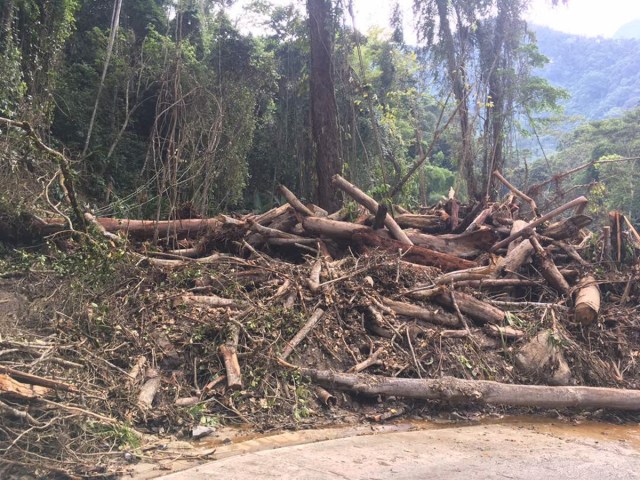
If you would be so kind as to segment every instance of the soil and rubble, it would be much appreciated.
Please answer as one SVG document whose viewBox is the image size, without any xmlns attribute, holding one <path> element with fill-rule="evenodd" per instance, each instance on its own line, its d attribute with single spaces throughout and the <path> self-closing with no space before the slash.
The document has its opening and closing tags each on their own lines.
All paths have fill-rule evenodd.
<svg viewBox="0 0 640 480">
<path fill-rule="evenodd" d="M 6 245 L 0 291 L 0 447 L 3 456 L 0 477 L 23 474 L 49 478 L 107 477 L 123 475 L 137 460 L 167 462 L 186 455 L 165 449 L 169 439 L 196 439 L 233 425 L 259 432 L 311 428 L 342 423 L 387 421 L 405 416 L 428 418 L 442 414 L 464 418 L 547 407 L 561 414 L 634 421 L 640 406 L 640 370 L 636 362 L 640 349 L 637 255 L 640 239 L 632 223 L 615 211 L 602 229 L 591 231 L 592 219 L 583 213 L 588 201 L 583 196 L 543 215 L 532 200 L 499 177 L 511 192 L 501 203 L 477 206 L 460 205 L 453 194 L 445 202 L 414 214 L 396 206 L 379 205 L 339 176 L 333 183 L 357 201 L 331 216 L 315 205 L 305 205 L 283 187 L 284 204 L 265 213 L 157 222 L 86 217 L 92 233 L 69 232 L 64 219 L 2 216 L 2 223 L 16 227 L 0 231 Z M 537 403 L 528 386 L 546 384 L 551 400 Z M 423 381 L 398 392 L 392 389 L 402 378 Z M 506 396 L 495 396 L 495 386 L 518 389 Z M 584 390 L 580 387 L 610 387 L 620 390 Z M 36 246 L 16 245 L 27 238 Z"/>
</svg>

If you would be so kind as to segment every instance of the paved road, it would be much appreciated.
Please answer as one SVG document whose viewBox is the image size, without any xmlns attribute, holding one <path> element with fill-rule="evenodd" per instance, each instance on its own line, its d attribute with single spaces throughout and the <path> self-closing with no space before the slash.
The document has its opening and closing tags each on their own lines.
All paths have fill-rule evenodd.
<svg viewBox="0 0 640 480">
<path fill-rule="evenodd" d="M 569 425 L 559 429 L 512 425 L 478 425 L 452 428 L 397 432 L 337 439 L 307 444 L 240 454 L 162 477 L 163 480 L 246 479 L 306 479 L 310 480 L 439 479 L 562 479 L 600 480 L 605 479 L 640 479 L 640 435 L 618 435 L 614 426 L 601 425 L 597 431 L 574 429 Z"/>
</svg>

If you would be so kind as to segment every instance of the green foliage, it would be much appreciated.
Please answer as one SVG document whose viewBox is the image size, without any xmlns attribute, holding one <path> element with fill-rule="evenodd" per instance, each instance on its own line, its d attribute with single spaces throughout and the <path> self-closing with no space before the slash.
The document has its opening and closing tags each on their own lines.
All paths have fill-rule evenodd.
<svg viewBox="0 0 640 480">
<path fill-rule="evenodd" d="M 110 425 L 99 424 L 94 422 L 90 422 L 87 427 L 88 430 L 103 439 L 104 442 L 109 445 L 113 445 L 120 450 L 138 450 L 142 445 L 142 439 L 138 433 L 133 428 L 127 424 L 121 423 Z"/>
<path fill-rule="evenodd" d="M 21 56 L 20 50 L 11 43 L 4 46 L 0 59 L 0 71 L 3 72 L 0 76 L 0 115 L 10 118 L 15 117 L 24 98 L 27 90 L 27 86 L 23 79 L 22 73 L 20 68 Z"/>
<path fill-rule="evenodd" d="M 552 61 L 538 73 L 551 83 L 569 91 L 572 97 L 564 102 L 567 114 L 582 116 L 590 120 L 600 119 L 619 115 L 626 110 L 636 107 L 640 101 L 640 59 L 637 53 L 640 46 L 640 39 L 613 39 L 576 36 L 536 26 L 535 30 L 539 49 Z"/>
<path fill-rule="evenodd" d="M 589 194 L 591 213 L 599 216 L 611 210 L 619 210 L 626 213 L 634 220 L 640 219 L 640 193 L 637 188 L 640 183 L 640 162 L 632 159 L 640 155 L 640 108 L 625 113 L 622 117 L 590 122 L 565 135 L 560 144 L 557 154 L 550 158 L 551 172 L 547 163 L 541 160 L 533 164 L 531 170 L 531 179 L 534 183 L 542 181 L 552 173 L 560 173 L 594 160 L 598 161 L 594 165 L 582 170 L 570 178 L 561 188 L 567 189 L 582 184 Z M 619 160 L 622 158 L 633 158 L 630 160 Z"/>
</svg>

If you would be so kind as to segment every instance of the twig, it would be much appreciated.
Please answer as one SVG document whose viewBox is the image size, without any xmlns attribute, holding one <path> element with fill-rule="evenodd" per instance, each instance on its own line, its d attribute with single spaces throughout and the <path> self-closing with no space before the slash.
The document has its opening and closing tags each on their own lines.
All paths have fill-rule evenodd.
<svg viewBox="0 0 640 480">
<path fill-rule="evenodd" d="M 286 360 L 287 358 L 293 351 L 297 346 L 309 333 L 316 325 L 323 316 L 325 312 L 321 309 L 317 308 L 314 312 L 311 317 L 298 333 L 289 341 L 287 343 L 280 357 L 282 360 Z"/>
<path fill-rule="evenodd" d="M 30 384 L 66 391 L 74 393 L 78 393 L 79 391 L 75 386 L 61 381 L 42 377 L 30 374 L 4 366 L 0 366 L 0 373 L 4 373 Z"/>
<path fill-rule="evenodd" d="M 529 204 L 530 207 L 535 216 L 540 217 L 539 213 L 538 208 L 534 200 L 511 184 L 498 170 L 495 170 L 492 175 L 505 185 L 513 194 Z"/>
<path fill-rule="evenodd" d="M 347 372 L 352 373 L 358 373 L 374 365 L 379 363 L 378 358 L 385 352 L 385 348 L 380 348 L 371 355 L 365 360 L 357 364 L 350 368 Z"/>
<path fill-rule="evenodd" d="M 26 420 L 30 424 L 36 426 L 43 426 L 44 424 L 31 416 L 28 412 L 19 410 L 12 407 L 1 401 L 0 402 L 0 410 L 5 414 L 18 418 Z"/>
<path fill-rule="evenodd" d="M 416 371 L 418 375 L 419 378 L 423 378 L 422 375 L 421 370 L 422 372 L 422 367 L 418 361 L 415 354 L 415 351 L 412 344 L 410 336 L 409 327 L 410 326 L 406 326 L 405 333 L 406 331 L 406 336 L 407 340 L 414 363 L 416 367 Z"/>
</svg>

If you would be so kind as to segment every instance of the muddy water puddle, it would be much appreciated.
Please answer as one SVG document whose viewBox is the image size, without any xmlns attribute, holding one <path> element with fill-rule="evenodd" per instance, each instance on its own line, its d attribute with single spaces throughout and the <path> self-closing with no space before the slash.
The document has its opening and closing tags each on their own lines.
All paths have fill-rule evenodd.
<svg viewBox="0 0 640 480">
<path fill-rule="evenodd" d="M 636 423 L 617 425 L 592 421 L 568 421 L 532 416 L 506 416 L 502 417 L 487 417 L 477 421 L 423 420 L 398 421 L 394 423 L 338 426 L 313 430 L 288 431 L 276 433 L 256 433 L 245 427 L 236 428 L 222 427 L 211 436 L 200 440 L 191 442 L 181 441 L 169 442 L 158 456 L 152 454 L 153 463 L 143 463 L 134 468 L 129 477 L 138 480 L 152 479 L 172 471 L 182 470 L 203 463 L 244 454 L 359 436 L 380 435 L 397 432 L 457 429 L 465 433 L 471 433 L 470 429 L 481 429 L 480 435 L 490 433 L 493 426 L 520 430 L 545 435 L 571 443 L 606 444 L 616 443 L 640 454 L 640 425 Z"/>
<path fill-rule="evenodd" d="M 489 417 L 476 421 L 443 421 L 411 420 L 383 424 L 338 426 L 316 430 L 306 430 L 264 434 L 232 429 L 226 431 L 231 435 L 225 435 L 224 429 L 214 438 L 206 438 L 197 442 L 198 448 L 216 448 L 215 457 L 219 459 L 238 454 L 305 444 L 357 436 L 376 435 L 395 432 L 442 429 L 465 428 L 480 426 L 498 425 L 532 431 L 563 439 L 620 442 L 640 452 L 640 425 L 636 423 L 618 425 L 593 421 L 567 421 L 531 416 L 507 416 L 503 417 Z"/>
</svg>

